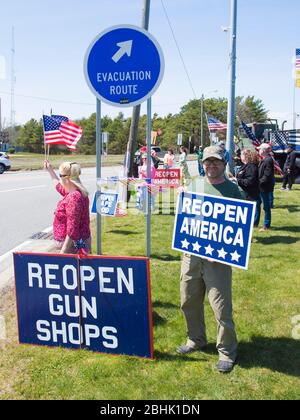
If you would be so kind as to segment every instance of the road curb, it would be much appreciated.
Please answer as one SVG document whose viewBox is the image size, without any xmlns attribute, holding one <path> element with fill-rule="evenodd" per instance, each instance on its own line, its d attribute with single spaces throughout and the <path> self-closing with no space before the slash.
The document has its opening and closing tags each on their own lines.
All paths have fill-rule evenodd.
<svg viewBox="0 0 300 420">
<path fill-rule="evenodd" d="M 42 239 L 40 240 L 33 240 L 27 241 L 10 251 L 6 254 L 0 258 L 0 290 L 8 286 L 12 286 L 14 283 L 14 275 L 13 252 L 21 252 L 44 253 L 55 253 L 55 244 L 53 240 L 46 240 Z"/>
</svg>

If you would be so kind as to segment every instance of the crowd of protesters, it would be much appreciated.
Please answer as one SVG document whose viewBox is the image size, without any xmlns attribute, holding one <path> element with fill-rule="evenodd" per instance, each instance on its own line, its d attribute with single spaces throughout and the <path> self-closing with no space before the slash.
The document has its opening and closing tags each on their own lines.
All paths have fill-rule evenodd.
<svg viewBox="0 0 300 420">
<path fill-rule="evenodd" d="M 243 149 L 237 148 L 234 159 L 235 165 L 235 176 L 230 177 L 233 182 L 236 182 L 244 194 L 244 199 L 254 201 L 257 203 L 254 223 L 255 227 L 259 225 L 262 205 L 264 212 L 264 221 L 261 231 L 268 230 L 271 226 L 271 210 L 274 206 L 275 169 L 273 152 L 269 143 L 263 143 L 256 149 Z M 291 145 L 288 145 L 286 152 L 287 155 L 283 170 L 283 182 L 281 190 L 291 191 L 295 179 L 296 163 L 296 153 Z M 204 176 L 202 157 L 203 153 L 202 147 L 196 148 L 195 146 L 194 152 L 198 158 L 199 175 Z M 225 142 L 220 142 L 216 145 L 223 153 L 226 164 L 229 159 L 228 153 L 225 149 Z"/>
<path fill-rule="evenodd" d="M 267 231 L 271 226 L 271 210 L 274 206 L 275 169 L 272 148 L 269 143 L 263 143 L 256 149 L 242 149 L 237 148 L 235 155 L 235 174 L 230 177 L 232 181 L 236 183 L 243 192 L 246 200 L 255 201 L 257 204 L 254 225 L 259 226 L 261 215 L 261 209 L 263 206 L 264 214 L 263 226 L 260 231 Z M 178 162 L 176 162 L 175 155 L 173 149 L 169 148 L 163 159 L 158 158 L 154 150 L 151 151 L 151 178 L 155 178 L 155 171 L 160 163 L 163 164 L 164 169 L 169 169 L 179 167 L 181 171 L 180 185 L 184 187 L 188 185 L 191 178 L 188 167 L 187 160 L 188 151 L 185 147 L 181 146 Z M 296 154 L 292 146 L 289 145 L 286 151 L 287 155 L 283 171 L 283 182 L 281 190 L 291 191 L 294 182 L 296 165 Z M 146 177 L 146 147 L 143 147 L 138 157 L 136 177 Z M 203 148 L 201 147 L 194 147 L 194 154 L 197 156 L 199 177 L 205 176 L 203 164 Z M 222 141 L 216 145 L 223 154 L 226 165 L 229 160 L 229 154 L 225 147 L 225 143 Z"/>
</svg>

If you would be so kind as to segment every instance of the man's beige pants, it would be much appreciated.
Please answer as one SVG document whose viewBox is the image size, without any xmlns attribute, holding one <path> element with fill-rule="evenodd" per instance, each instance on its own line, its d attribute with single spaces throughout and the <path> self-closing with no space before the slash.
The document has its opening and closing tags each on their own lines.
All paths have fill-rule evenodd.
<svg viewBox="0 0 300 420">
<path fill-rule="evenodd" d="M 231 267 L 226 265 L 208 261 L 199 257 L 184 254 L 181 269 L 181 280 L 180 284 L 181 300 L 181 308 L 184 314 L 186 321 L 188 338 L 187 345 L 198 348 L 207 345 L 206 330 L 204 312 L 204 301 L 206 291 L 217 322 L 218 331 L 217 338 L 217 349 L 221 360 L 235 362 L 237 351 L 237 339 L 235 331 L 235 327 L 232 316 L 232 272 Z"/>
</svg>

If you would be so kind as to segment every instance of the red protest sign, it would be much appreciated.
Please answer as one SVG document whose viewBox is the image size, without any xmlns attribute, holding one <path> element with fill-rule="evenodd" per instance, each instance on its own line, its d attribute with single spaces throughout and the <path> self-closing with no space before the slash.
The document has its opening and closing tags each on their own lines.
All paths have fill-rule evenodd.
<svg viewBox="0 0 300 420">
<path fill-rule="evenodd" d="M 180 185 L 180 169 L 157 169 L 156 171 L 155 178 L 153 181 L 154 184 L 158 186 L 166 187 L 171 188 L 178 188 Z"/>
</svg>

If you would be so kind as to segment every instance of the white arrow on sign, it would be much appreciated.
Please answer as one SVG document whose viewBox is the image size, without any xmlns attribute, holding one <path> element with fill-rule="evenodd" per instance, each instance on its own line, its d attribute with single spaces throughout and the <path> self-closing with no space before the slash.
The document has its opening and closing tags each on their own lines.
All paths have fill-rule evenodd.
<svg viewBox="0 0 300 420">
<path fill-rule="evenodd" d="M 128 58 L 131 55 L 132 43 L 134 41 L 130 40 L 128 41 L 121 42 L 116 44 L 119 48 L 120 47 L 118 51 L 116 52 L 112 58 L 112 59 L 116 64 L 123 56 L 123 55 L 127 54 Z"/>
</svg>

